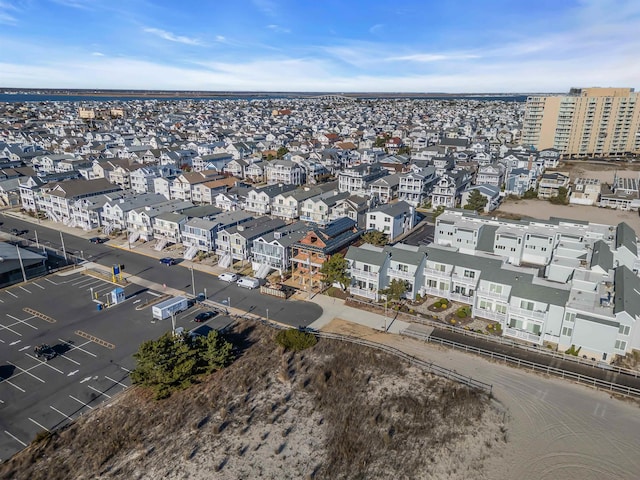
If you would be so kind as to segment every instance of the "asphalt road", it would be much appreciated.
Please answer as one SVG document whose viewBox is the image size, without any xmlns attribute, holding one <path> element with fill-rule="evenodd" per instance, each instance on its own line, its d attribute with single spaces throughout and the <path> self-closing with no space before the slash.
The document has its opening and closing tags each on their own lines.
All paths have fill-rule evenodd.
<svg viewBox="0 0 640 480">
<path fill-rule="evenodd" d="M 230 303 L 233 307 L 296 327 L 305 327 L 321 316 L 322 308 L 310 302 L 285 301 L 278 298 L 259 294 L 259 290 L 250 290 L 220 281 L 213 275 L 177 265 L 171 266 L 164 265 L 154 258 L 112 247 L 108 244 L 93 244 L 86 239 L 63 233 L 64 246 L 67 253 L 81 256 L 87 260 L 109 267 L 113 265 L 125 265 L 125 274 L 141 277 L 146 280 L 190 293 L 204 293 L 205 288 L 207 298 L 219 303 Z M 13 228 L 29 230 L 23 237 L 35 241 L 36 235 L 41 244 L 55 248 L 62 249 L 61 232 L 39 225 L 33 224 L 11 217 L 4 216 L 2 220 L 4 224 L 0 227 L 1 231 L 8 232 Z"/>
</svg>

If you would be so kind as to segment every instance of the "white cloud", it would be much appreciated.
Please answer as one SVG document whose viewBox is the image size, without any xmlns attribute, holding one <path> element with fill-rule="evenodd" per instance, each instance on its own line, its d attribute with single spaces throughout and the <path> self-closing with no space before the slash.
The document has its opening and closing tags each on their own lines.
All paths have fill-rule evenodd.
<svg viewBox="0 0 640 480">
<path fill-rule="evenodd" d="M 384 24 L 376 24 L 369 28 L 369 33 L 373 34 L 377 34 L 378 33 L 384 28 Z"/>
<path fill-rule="evenodd" d="M 271 24 L 266 27 L 267 28 L 278 33 L 291 33 L 291 30 L 289 29 L 276 24 Z"/>
<path fill-rule="evenodd" d="M 20 11 L 16 6 L 10 3 L 0 0 L 0 24 L 11 25 L 16 25 L 18 22 L 17 18 L 13 15 Z"/>
<path fill-rule="evenodd" d="M 74 8 L 84 10 L 91 10 L 95 5 L 95 0 L 52 0 L 53 2 L 66 7 Z"/>
<path fill-rule="evenodd" d="M 384 58 L 387 61 L 403 61 L 423 63 L 436 62 L 440 61 L 461 60 L 476 59 L 481 57 L 479 55 L 469 54 L 455 54 L 457 53 L 449 54 L 448 53 L 442 54 L 423 53 L 425 54 L 416 54 Z"/>
<path fill-rule="evenodd" d="M 271 0 L 253 0 L 252 4 L 253 3 L 256 8 L 264 14 L 268 16 L 273 17 L 277 16 L 277 5 L 275 1 Z"/>
<path fill-rule="evenodd" d="M 92 52 L 91 54 L 92 56 L 103 57 L 104 55 L 103 53 L 99 52 L 95 51 L 97 52 Z"/>
<path fill-rule="evenodd" d="M 184 36 L 176 35 L 170 32 L 161 29 L 153 28 L 148 27 L 143 29 L 144 32 L 152 34 L 157 36 L 165 40 L 169 41 L 188 45 L 199 46 L 205 46 L 201 41 L 197 39 Z"/>
</svg>

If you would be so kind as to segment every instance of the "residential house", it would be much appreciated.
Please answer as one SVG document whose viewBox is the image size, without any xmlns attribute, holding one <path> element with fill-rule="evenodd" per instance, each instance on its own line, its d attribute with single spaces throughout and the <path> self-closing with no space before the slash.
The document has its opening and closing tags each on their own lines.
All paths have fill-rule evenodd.
<svg viewBox="0 0 640 480">
<path fill-rule="evenodd" d="M 367 230 L 376 230 L 387 235 L 389 242 L 393 242 L 396 238 L 409 232 L 416 224 L 416 216 L 414 207 L 405 202 L 401 201 L 394 204 L 385 204 L 370 210 L 366 215 L 366 226 Z"/>
<path fill-rule="evenodd" d="M 306 199 L 302 201 L 302 205 L 300 209 L 300 218 L 301 220 L 315 223 L 319 225 L 327 225 L 330 221 L 330 217 L 331 209 L 340 201 L 350 196 L 349 192 L 343 192 L 339 193 L 334 190 L 331 190 Z"/>
<path fill-rule="evenodd" d="M 278 185 L 271 185 L 259 188 L 253 188 L 248 191 L 244 206 L 245 211 L 246 211 L 260 215 L 265 215 L 270 213 L 273 201 L 276 196 L 286 194 L 295 190 L 297 186 L 293 185 L 276 184 Z"/>
<path fill-rule="evenodd" d="M 534 171 L 526 168 L 512 168 L 508 170 L 505 181 L 505 189 L 504 191 L 505 195 L 512 195 L 520 197 L 524 195 L 525 192 L 532 188 L 535 188 L 536 180 L 537 178 Z"/>
<path fill-rule="evenodd" d="M 600 200 L 601 188 L 602 188 L 600 180 L 595 178 L 588 178 L 580 177 L 575 179 L 570 189 L 571 193 L 569 199 L 569 204 L 588 205 L 593 206 L 598 205 Z"/>
<path fill-rule="evenodd" d="M 364 229 L 366 225 L 366 215 L 372 202 L 366 197 L 362 197 L 355 195 L 351 195 L 347 197 L 339 199 L 329 210 L 329 222 L 336 220 L 342 217 L 346 217 L 355 221 L 358 228 Z"/>
<path fill-rule="evenodd" d="M 280 184 L 287 185 L 301 185 L 306 182 L 305 171 L 299 164 L 289 160 L 274 160 L 266 163 L 265 172 L 266 181 L 268 185 Z"/>
<path fill-rule="evenodd" d="M 168 244 L 176 244 L 182 242 L 182 230 L 188 219 L 187 215 L 174 212 L 167 212 L 156 215 L 153 221 L 153 230 L 154 238 L 158 241 L 154 247 L 155 250 L 160 251 Z"/>
<path fill-rule="evenodd" d="M 462 193 L 461 200 L 461 204 L 464 208 L 469 202 L 469 198 L 474 191 L 478 191 L 487 201 L 483 211 L 487 213 L 492 211 L 499 207 L 502 197 L 500 195 L 500 187 L 493 185 L 478 184 L 470 187 Z"/>
<path fill-rule="evenodd" d="M 538 198 L 543 199 L 548 199 L 559 195 L 559 189 L 563 188 L 567 190 L 567 194 L 569 194 L 570 180 L 569 176 L 558 172 L 554 172 L 550 173 L 544 173 L 541 178 L 538 185 Z"/>
<path fill-rule="evenodd" d="M 363 232 L 357 228 L 353 220 L 346 218 L 341 218 L 330 223 L 324 228 L 314 228 L 307 232 L 304 237 L 293 245 L 292 268 L 291 282 L 310 293 L 314 290 L 322 288 L 324 280 L 321 270 L 324 263 L 330 259 L 332 255 L 341 251 L 360 237 Z"/>
<path fill-rule="evenodd" d="M 387 175 L 389 173 L 378 163 L 374 164 L 363 164 L 348 168 L 338 173 L 339 191 L 362 196 L 369 194 L 369 185 L 376 180 Z"/>
<path fill-rule="evenodd" d="M 129 211 L 127 215 L 127 229 L 129 233 L 129 246 L 139 239 L 146 242 L 151 241 L 154 237 L 155 218 L 163 213 L 179 211 L 179 210 L 193 206 L 192 202 L 176 200 L 169 200 L 164 203 L 148 206 L 139 207 Z"/>
<path fill-rule="evenodd" d="M 251 257 L 251 250 L 255 239 L 268 233 L 277 230 L 285 225 L 284 221 L 280 219 L 273 219 L 266 217 L 259 217 L 245 223 L 231 227 L 225 228 L 219 231 L 216 243 L 216 253 L 219 257 L 218 263 L 221 267 L 226 268 L 230 267 L 235 261 L 248 262 Z"/>
<path fill-rule="evenodd" d="M 302 222 L 295 222 L 263 235 L 253 240 L 252 253 L 252 267 L 254 272 L 254 276 L 258 278 L 265 278 L 271 270 L 275 270 L 281 275 L 291 268 L 291 258 L 293 245 L 302 239 L 310 228 Z"/>
<path fill-rule="evenodd" d="M 484 166 L 479 166 L 475 181 L 476 185 L 491 185 L 501 189 L 504 183 L 505 173 L 505 167 L 501 164 L 497 163 Z"/>
<path fill-rule="evenodd" d="M 388 203 L 398 196 L 398 192 L 400 180 L 400 174 L 391 174 L 378 179 L 369 184 L 369 195 L 376 198 L 381 203 Z"/>
<path fill-rule="evenodd" d="M 466 190 L 471 182 L 471 176 L 468 171 L 463 169 L 454 172 L 446 173 L 439 178 L 435 184 L 431 196 L 431 203 L 433 208 L 443 205 L 448 208 L 454 208 L 459 204 L 462 192 Z"/>
<path fill-rule="evenodd" d="M 429 167 L 413 169 L 411 171 L 399 175 L 398 195 L 398 199 L 416 207 L 422 204 L 428 197 L 431 192 L 434 183 L 436 179 L 435 166 L 427 166 Z"/>
</svg>

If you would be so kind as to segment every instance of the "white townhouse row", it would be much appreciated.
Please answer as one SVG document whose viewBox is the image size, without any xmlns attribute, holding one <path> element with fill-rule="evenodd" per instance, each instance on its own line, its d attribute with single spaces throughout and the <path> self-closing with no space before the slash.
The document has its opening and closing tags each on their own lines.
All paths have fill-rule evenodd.
<svg viewBox="0 0 640 480">
<path fill-rule="evenodd" d="M 473 315 L 500 323 L 504 336 L 541 345 L 546 342 L 556 345 L 560 351 L 573 346 L 579 348 L 582 355 L 608 362 L 612 361 L 616 355 L 624 355 L 640 347 L 640 278 L 626 266 L 619 265 L 605 271 L 599 268 L 576 269 L 569 283 L 555 282 L 538 276 L 538 270 L 509 264 L 502 258 L 485 252 L 463 253 L 457 248 L 434 245 L 416 247 L 400 244 L 383 248 L 366 245 L 359 247 L 350 247 L 346 256 L 351 280 L 350 294 L 374 300 L 379 300 L 381 291 L 395 279 L 407 281 L 407 298 L 413 298 L 419 294 L 446 298 L 471 306 Z"/>
</svg>

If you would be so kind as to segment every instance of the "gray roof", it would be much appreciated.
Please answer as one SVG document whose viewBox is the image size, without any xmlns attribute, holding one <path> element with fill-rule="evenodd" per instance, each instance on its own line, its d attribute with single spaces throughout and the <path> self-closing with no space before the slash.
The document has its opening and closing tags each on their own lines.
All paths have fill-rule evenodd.
<svg viewBox="0 0 640 480">
<path fill-rule="evenodd" d="M 495 232 L 500 227 L 496 225 L 483 225 L 480 229 L 476 248 L 479 250 L 484 251 L 491 253 L 494 251 Z"/>
<path fill-rule="evenodd" d="M 613 254 L 610 249 L 608 245 L 602 240 L 597 240 L 593 245 L 593 251 L 590 268 L 593 268 L 594 266 L 598 266 L 606 272 L 613 268 L 614 260 Z"/>
<path fill-rule="evenodd" d="M 370 265 L 382 266 L 388 257 L 389 253 L 381 249 L 366 248 L 350 246 L 345 257 L 346 259 L 364 263 Z"/>
<path fill-rule="evenodd" d="M 405 248 L 399 244 L 395 246 L 385 246 L 383 251 L 388 252 L 392 260 L 403 264 L 419 266 L 426 257 L 426 253 L 424 249 L 418 248 L 413 249 Z"/>
<path fill-rule="evenodd" d="M 633 255 L 637 256 L 637 240 L 635 232 L 626 222 L 622 222 L 617 225 L 616 231 L 616 249 L 618 249 L 622 246 L 626 247 Z"/>
<path fill-rule="evenodd" d="M 395 218 L 411 211 L 412 207 L 404 201 L 401 201 L 394 204 L 385 204 L 378 207 L 374 209 L 370 210 L 370 213 L 375 213 L 380 212 Z"/>
<path fill-rule="evenodd" d="M 178 223 L 185 222 L 188 218 L 186 215 L 178 213 L 172 212 L 165 212 L 156 216 L 156 219 Z"/>
<path fill-rule="evenodd" d="M 615 291 L 614 298 L 614 315 L 624 311 L 634 317 L 640 316 L 640 295 L 637 293 L 640 292 L 640 278 L 625 266 L 620 266 L 615 269 L 614 284 Z"/>
</svg>

